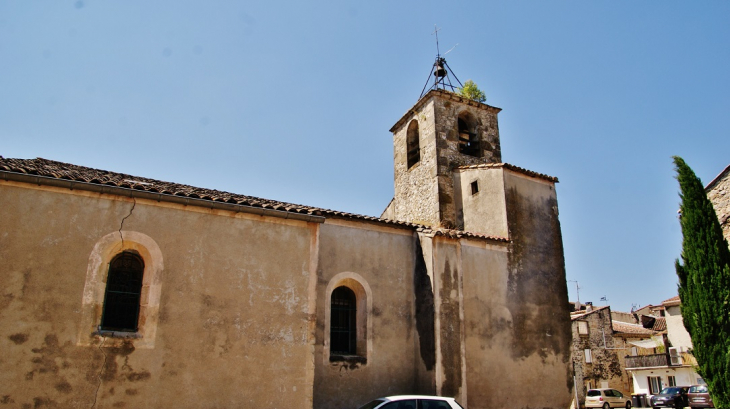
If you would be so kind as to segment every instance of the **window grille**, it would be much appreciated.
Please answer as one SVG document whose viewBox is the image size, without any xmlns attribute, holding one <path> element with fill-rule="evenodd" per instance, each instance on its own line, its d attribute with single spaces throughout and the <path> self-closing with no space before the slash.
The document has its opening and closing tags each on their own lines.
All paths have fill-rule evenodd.
<svg viewBox="0 0 730 409">
<path fill-rule="evenodd" d="M 330 341 L 330 354 L 352 355 L 356 355 L 356 298 L 355 294 L 350 288 L 342 286 L 337 288 L 332 292 L 331 299 Z"/>
<path fill-rule="evenodd" d="M 108 274 L 101 325 L 101 330 L 137 332 L 138 322 L 144 265 L 143 260 L 134 254 L 125 252 L 117 256 L 111 261 Z"/>
</svg>

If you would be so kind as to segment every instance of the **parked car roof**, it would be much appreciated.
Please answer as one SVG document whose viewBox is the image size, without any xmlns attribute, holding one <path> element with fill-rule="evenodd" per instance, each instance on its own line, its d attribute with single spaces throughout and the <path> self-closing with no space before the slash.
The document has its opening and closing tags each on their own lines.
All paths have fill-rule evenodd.
<svg viewBox="0 0 730 409">
<path fill-rule="evenodd" d="M 377 407 L 386 403 L 413 400 L 422 400 L 439 401 L 447 403 L 451 408 L 459 408 L 463 407 L 455 400 L 455 398 L 438 396 L 420 395 L 396 395 L 377 398 L 362 406 L 359 408 L 372 408 Z"/>
<path fill-rule="evenodd" d="M 455 398 L 449 397 L 436 396 L 428 395 L 393 395 L 395 396 L 390 396 L 378 398 L 379 399 L 383 399 L 389 401 L 394 401 L 414 399 L 438 399 L 451 400 L 455 400 Z"/>
</svg>

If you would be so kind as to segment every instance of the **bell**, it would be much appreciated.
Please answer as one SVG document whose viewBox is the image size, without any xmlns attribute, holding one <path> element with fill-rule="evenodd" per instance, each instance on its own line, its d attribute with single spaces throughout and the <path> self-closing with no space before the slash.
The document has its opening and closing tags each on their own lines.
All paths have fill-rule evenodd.
<svg viewBox="0 0 730 409">
<path fill-rule="evenodd" d="M 433 75 L 438 77 L 441 78 L 445 77 L 447 73 L 446 69 L 440 64 L 437 64 Z"/>
</svg>

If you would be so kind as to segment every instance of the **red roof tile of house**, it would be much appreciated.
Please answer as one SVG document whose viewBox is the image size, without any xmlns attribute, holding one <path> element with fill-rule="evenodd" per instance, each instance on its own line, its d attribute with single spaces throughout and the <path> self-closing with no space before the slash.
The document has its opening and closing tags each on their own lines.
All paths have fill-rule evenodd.
<svg viewBox="0 0 730 409">
<path fill-rule="evenodd" d="M 655 333 L 653 330 L 644 328 L 641 324 L 632 324 L 613 320 L 612 323 L 613 329 L 616 333 L 628 335 L 652 335 Z"/>
<path fill-rule="evenodd" d="M 654 323 L 652 329 L 654 331 L 660 332 L 662 331 L 666 331 L 667 328 L 666 323 L 666 319 L 663 317 L 657 317 L 654 321 Z"/>
<path fill-rule="evenodd" d="M 675 296 L 666 300 L 662 301 L 662 305 L 666 307 L 671 306 L 677 306 L 681 304 L 681 301 L 679 296 Z"/>
</svg>

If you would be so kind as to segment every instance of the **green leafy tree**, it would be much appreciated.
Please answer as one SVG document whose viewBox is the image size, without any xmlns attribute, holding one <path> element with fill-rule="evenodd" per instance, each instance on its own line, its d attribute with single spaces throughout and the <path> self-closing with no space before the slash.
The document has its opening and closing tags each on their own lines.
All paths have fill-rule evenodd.
<svg viewBox="0 0 730 409">
<path fill-rule="evenodd" d="M 483 91 L 480 90 L 475 83 L 471 80 L 467 80 L 462 88 L 458 88 L 458 93 L 463 96 L 478 102 L 482 103 L 486 101 L 486 97 Z"/>
<path fill-rule="evenodd" d="M 698 372 L 706 381 L 716 407 L 720 409 L 730 409 L 730 250 L 724 237 L 717 217 L 701 182 L 681 157 L 673 157 L 681 192 L 680 221 L 683 237 L 681 260 L 676 260 L 675 265 L 679 281 L 679 294 L 684 325 L 691 337 L 693 345 L 693 351 L 698 363 Z"/>
</svg>

